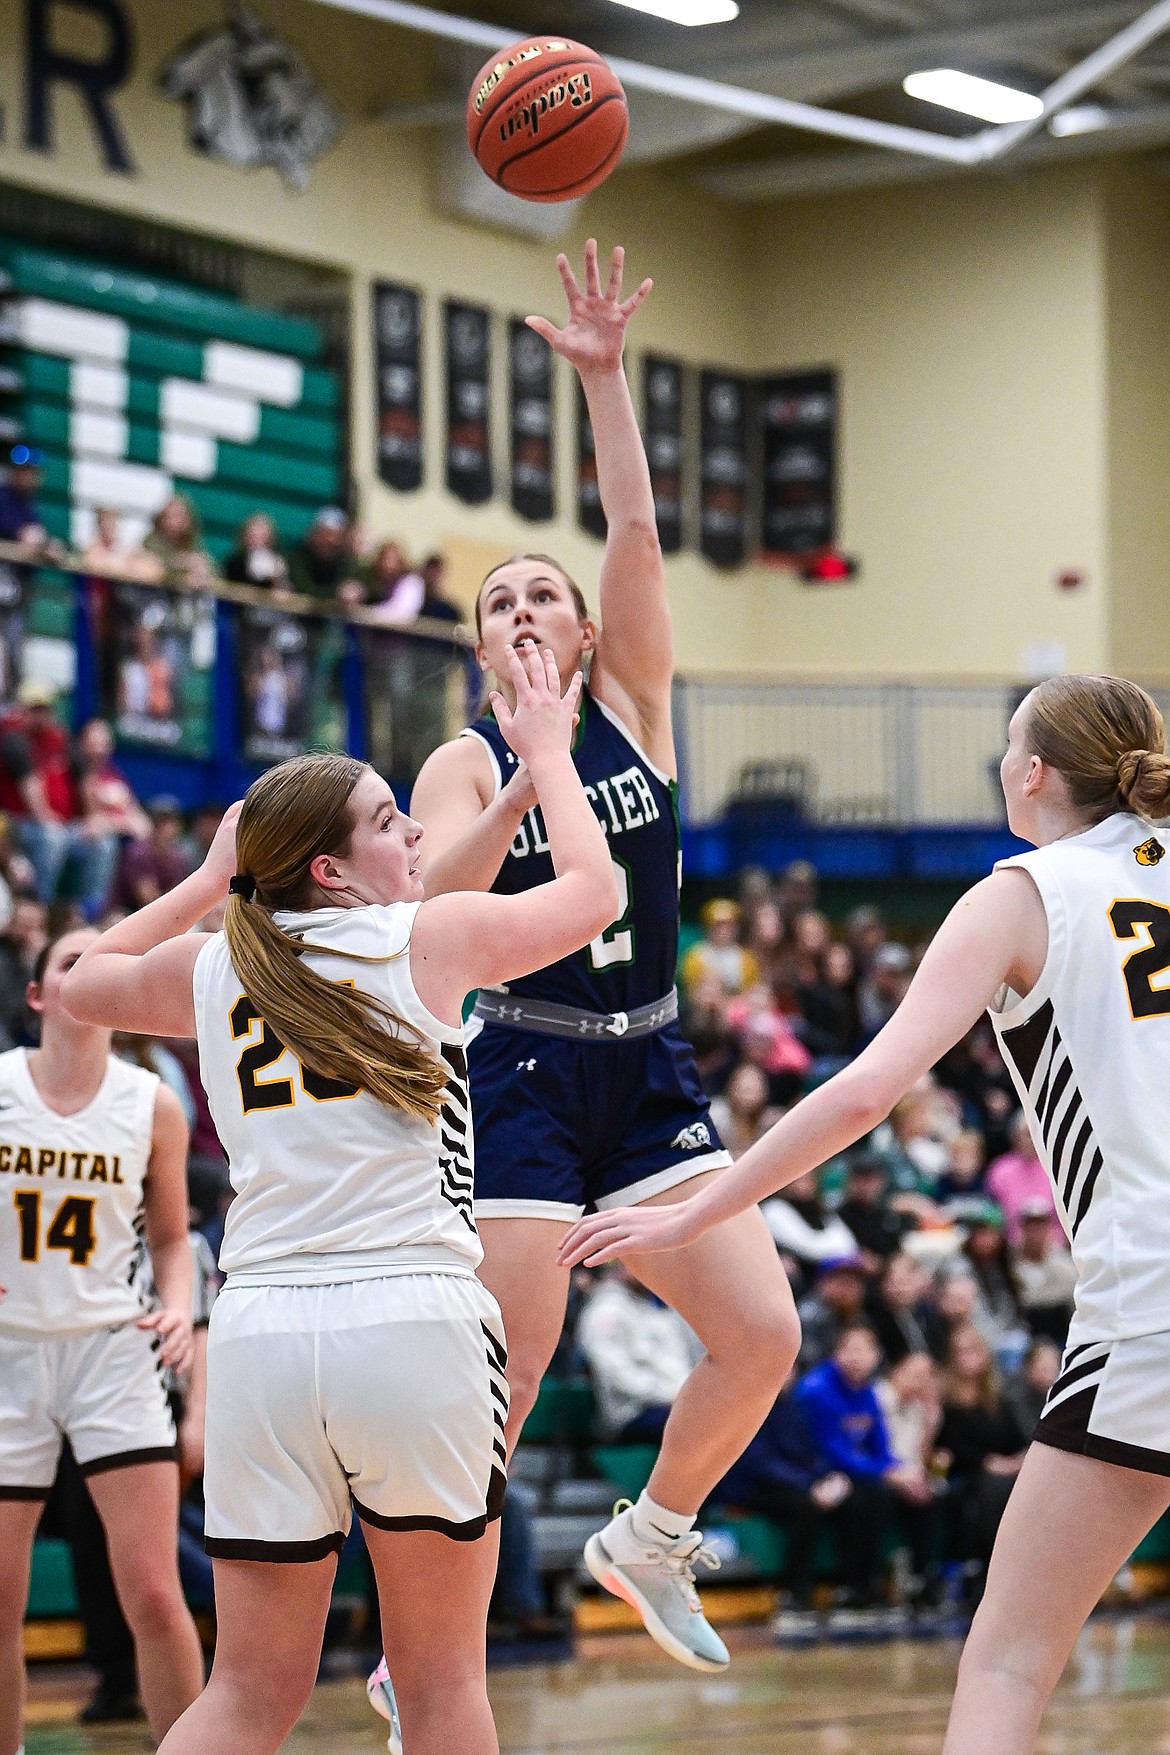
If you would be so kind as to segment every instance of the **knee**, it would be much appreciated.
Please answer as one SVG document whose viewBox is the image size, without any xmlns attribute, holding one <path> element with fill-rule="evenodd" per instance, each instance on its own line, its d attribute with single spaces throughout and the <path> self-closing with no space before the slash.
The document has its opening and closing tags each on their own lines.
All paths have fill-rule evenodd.
<svg viewBox="0 0 1170 1755">
<path fill-rule="evenodd" d="M 186 1626 L 189 1616 L 177 1575 L 152 1570 L 137 1573 L 118 1581 L 118 1590 L 126 1618 L 136 1637 L 158 1638 L 168 1636 Z"/>
<path fill-rule="evenodd" d="M 754 1305 L 739 1326 L 730 1354 L 743 1375 L 759 1388 L 761 1395 L 768 1393 L 773 1400 L 791 1370 L 799 1351 L 801 1337 L 799 1319 L 791 1299 L 773 1298 Z"/>
<path fill-rule="evenodd" d="M 544 1373 L 544 1369 L 534 1362 L 530 1363 L 510 1356 L 508 1366 L 509 1411 L 508 1420 L 509 1431 L 518 1434 L 519 1429 L 536 1403 Z"/>
</svg>

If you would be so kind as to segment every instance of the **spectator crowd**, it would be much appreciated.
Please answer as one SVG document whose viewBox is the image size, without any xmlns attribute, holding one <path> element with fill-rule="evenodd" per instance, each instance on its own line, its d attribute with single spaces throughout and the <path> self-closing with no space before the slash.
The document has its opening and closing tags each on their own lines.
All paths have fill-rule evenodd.
<svg viewBox="0 0 1170 1755">
<path fill-rule="evenodd" d="M 892 1563 L 901 1600 L 929 1609 L 957 1577 L 977 1596 L 1000 1517 L 1059 1363 L 1072 1309 L 1074 1270 L 1055 1204 L 988 1024 L 977 1025 L 858 1148 L 792 1183 L 762 1208 L 798 1303 L 804 1340 L 796 1367 L 759 1433 L 713 1496 L 717 1508 L 768 1520 L 783 1536 L 790 1625 L 807 1627 L 829 1580 L 839 1611 L 864 1615 L 890 1596 Z M 737 1158 L 806 1092 L 830 1077 L 869 1044 L 901 1003 L 925 946 L 896 937 L 877 908 L 863 905 L 838 922 L 821 909 L 817 871 L 799 860 L 777 876 L 756 868 L 741 872 L 733 893 L 707 900 L 679 963 L 682 1016 L 722 1139 Z M 97 717 L 70 734 L 45 682 L 10 682 L 0 713 L 0 1050 L 35 1041 L 24 989 L 47 939 L 82 921 L 103 926 L 171 889 L 203 858 L 222 813 L 218 803 L 185 814 L 173 796 L 139 800 L 117 762 L 110 724 Z M 701 1351 L 694 1335 L 623 1268 L 578 1273 L 557 1369 L 585 1368 L 593 1380 L 599 1436 L 615 1444 L 656 1444 L 674 1398 Z M 222 572 L 229 581 L 370 608 L 390 627 L 459 615 L 443 596 L 440 555 L 413 570 L 399 543 L 369 544 L 340 508 L 323 508 L 302 541 L 286 548 L 267 515 L 249 517 Z M 101 511 L 83 565 L 95 575 L 203 589 L 216 576 L 191 505 L 177 494 L 160 511 L 140 548 L 123 542 L 117 514 Z M 117 1042 L 116 1049 L 152 1067 L 177 1092 L 192 1127 L 191 1190 L 194 1220 L 214 1262 L 231 1193 L 191 1043 Z M 36 505 L 36 462 L 13 469 L 0 497 L 0 537 L 48 545 Z"/>
<path fill-rule="evenodd" d="M 873 1616 L 891 1599 L 930 1614 L 947 1593 L 969 1603 L 978 1597 L 1000 1517 L 1058 1367 L 1073 1307 L 1074 1268 L 1052 1195 L 988 1024 L 982 1022 L 852 1151 L 791 1183 L 762 1208 L 796 1298 L 804 1336 L 797 1366 L 756 1438 L 720 1485 L 708 1510 L 763 1517 L 783 1533 L 788 1607 L 780 1624 L 798 1637 L 816 1623 L 815 1604 L 828 1598 L 838 1616 Z M 879 909 L 864 905 L 834 924 L 818 905 L 818 873 L 797 861 L 777 878 L 756 868 L 741 873 L 734 893 L 709 900 L 679 964 L 682 1014 L 722 1138 L 738 1158 L 800 1097 L 844 1066 L 867 1045 L 899 1006 L 926 945 L 894 937 Z M 658 1438 L 694 1355 L 695 1337 L 622 1268 L 579 1286 L 571 1353 L 592 1377 L 604 1437 L 624 1444 Z"/>
</svg>

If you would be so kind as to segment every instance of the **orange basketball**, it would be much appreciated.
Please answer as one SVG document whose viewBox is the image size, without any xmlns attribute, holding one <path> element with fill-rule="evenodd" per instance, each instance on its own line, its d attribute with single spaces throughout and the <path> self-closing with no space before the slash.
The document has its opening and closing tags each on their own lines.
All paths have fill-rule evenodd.
<svg viewBox="0 0 1170 1755">
<path fill-rule="evenodd" d="M 552 203 L 580 197 L 597 187 L 616 166 L 627 139 L 628 109 L 622 85 L 602 57 L 587 47 L 564 38 L 536 37 L 516 43 L 487 62 L 475 79 L 467 103 L 467 133 L 471 149 L 484 172 L 507 191 L 530 201 Z"/>
</svg>

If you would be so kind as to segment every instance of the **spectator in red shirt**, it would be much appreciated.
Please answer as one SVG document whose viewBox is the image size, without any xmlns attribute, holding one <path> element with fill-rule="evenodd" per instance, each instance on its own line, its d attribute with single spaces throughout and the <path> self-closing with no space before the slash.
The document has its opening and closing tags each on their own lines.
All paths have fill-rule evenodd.
<svg viewBox="0 0 1170 1755">
<path fill-rule="evenodd" d="M 105 905 L 117 857 L 117 839 L 80 809 L 69 736 L 52 714 L 56 691 L 47 683 L 27 678 L 18 691 L 18 705 L 0 717 L 0 809 L 9 817 L 20 848 L 32 864 L 37 895 L 44 904 L 52 905 L 67 865 L 76 867 L 79 905 L 88 919 L 98 918 Z"/>
<path fill-rule="evenodd" d="M 167 794 L 148 801 L 146 809 L 149 820 L 149 830 L 146 836 L 131 843 L 123 855 L 121 878 L 122 900 L 132 910 L 144 906 L 173 888 L 189 874 L 191 867 L 182 843 L 183 821 L 179 801 Z"/>
</svg>

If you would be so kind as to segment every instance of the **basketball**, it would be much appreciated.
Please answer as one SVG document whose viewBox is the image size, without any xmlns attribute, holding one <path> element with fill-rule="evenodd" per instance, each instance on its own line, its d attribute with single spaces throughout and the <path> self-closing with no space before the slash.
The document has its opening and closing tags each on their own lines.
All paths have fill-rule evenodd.
<svg viewBox="0 0 1170 1755">
<path fill-rule="evenodd" d="M 617 165 L 628 135 L 628 108 L 622 85 L 606 61 L 592 50 L 568 39 L 536 36 L 520 42 L 487 62 L 477 75 L 467 101 L 467 131 L 470 148 L 484 172 L 502 188 L 529 201 L 552 203 L 582 197 L 598 186 Z"/>
</svg>

